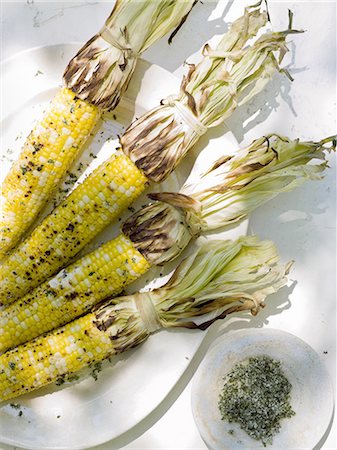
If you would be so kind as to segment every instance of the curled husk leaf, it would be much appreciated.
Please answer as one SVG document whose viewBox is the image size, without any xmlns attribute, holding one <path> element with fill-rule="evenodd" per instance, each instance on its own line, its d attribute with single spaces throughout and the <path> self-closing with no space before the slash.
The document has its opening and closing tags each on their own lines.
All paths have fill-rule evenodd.
<svg viewBox="0 0 337 450">
<path fill-rule="evenodd" d="M 260 92 L 276 71 L 282 71 L 278 65 L 288 50 L 285 43 L 287 35 L 296 31 L 291 29 L 281 32 L 267 32 L 254 42 L 247 44 L 267 22 L 267 13 L 260 10 L 260 3 L 245 9 L 244 15 L 233 23 L 229 32 L 224 35 L 217 47 L 213 51 L 207 43 L 203 50 L 203 60 L 198 64 L 189 66 L 188 74 L 183 78 L 179 94 L 163 100 L 161 105 L 134 121 L 121 138 L 122 149 L 150 180 L 158 182 L 167 177 L 174 169 L 187 152 L 197 141 L 204 131 L 221 123 L 232 114 L 234 110 Z"/>
<path fill-rule="evenodd" d="M 328 164 L 327 159 L 327 154 L 336 149 L 336 136 L 329 137 L 318 142 L 304 142 L 297 139 L 293 140 L 275 134 L 271 134 L 256 140 L 250 145 L 234 154 L 225 156 L 214 163 L 208 171 L 199 177 L 198 181 L 190 183 L 187 181 L 179 193 L 190 197 L 201 204 L 201 214 L 200 221 L 203 231 L 211 230 L 230 225 L 244 218 L 255 209 L 283 192 L 288 192 L 303 184 L 307 180 L 321 179 Z M 166 197 L 161 199 L 159 193 L 159 199 L 167 201 Z"/>
<path fill-rule="evenodd" d="M 258 207 L 277 196 L 279 193 L 291 191 L 309 179 L 313 180 L 322 178 L 327 165 L 327 154 L 336 149 L 336 136 L 326 138 L 318 142 L 294 140 L 274 134 L 270 134 L 254 141 L 248 146 L 231 155 L 226 155 L 214 162 L 206 172 L 198 176 L 197 181 L 187 180 L 179 193 L 162 192 L 149 194 L 148 197 L 155 202 L 130 217 L 122 227 L 123 232 L 129 237 L 140 252 L 153 264 L 162 264 L 175 258 L 185 249 L 191 239 L 195 239 L 202 233 L 228 226 L 241 220 Z"/>
<path fill-rule="evenodd" d="M 187 223 L 192 224 L 197 223 L 201 233 L 231 225 L 243 219 L 255 209 L 283 192 L 288 192 L 303 184 L 307 180 L 321 179 L 328 164 L 327 159 L 328 153 L 336 150 L 336 136 L 327 137 L 319 142 L 294 140 L 274 134 L 270 134 L 254 141 L 248 146 L 233 154 L 225 155 L 213 163 L 206 172 L 198 176 L 197 181 L 187 180 L 179 193 L 170 193 L 162 192 L 148 195 L 152 200 L 167 203 L 174 207 L 186 209 L 193 203 L 199 207 L 194 209 L 194 214 L 184 216 Z"/>
<path fill-rule="evenodd" d="M 230 314 L 246 310 L 255 315 L 265 306 L 265 300 L 267 296 L 278 291 L 287 282 L 287 278 L 292 262 L 285 264 L 280 264 L 277 249 L 271 241 L 260 241 L 254 236 L 246 236 L 233 241 L 209 241 L 199 248 L 195 253 L 180 264 L 166 285 L 150 293 L 151 299 L 157 311 L 159 319 L 164 327 L 206 328 L 219 318 L 223 318 Z M 216 312 L 220 313 L 216 317 L 199 324 L 185 320 L 194 317 Z"/>
<path fill-rule="evenodd" d="M 112 109 L 116 107 L 131 78 L 139 55 L 155 42 L 169 31 L 181 23 L 194 5 L 194 0 L 167 0 L 155 1 L 117 0 L 114 8 L 102 29 L 84 45 L 69 63 L 64 74 L 64 79 L 66 86 L 76 93 L 78 97 L 91 103 L 102 109 Z"/>
</svg>

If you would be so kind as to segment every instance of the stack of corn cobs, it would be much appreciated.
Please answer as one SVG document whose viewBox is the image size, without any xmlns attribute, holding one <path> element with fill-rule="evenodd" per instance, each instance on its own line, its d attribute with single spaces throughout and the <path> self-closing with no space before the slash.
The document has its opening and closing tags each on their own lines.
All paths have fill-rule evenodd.
<svg viewBox="0 0 337 450">
<path fill-rule="evenodd" d="M 3 184 L 0 253 L 2 259 L 0 302 L 0 401 L 4 401 L 73 375 L 84 368 L 137 345 L 161 328 L 170 327 L 206 328 L 214 319 L 194 322 L 191 318 L 214 312 L 218 319 L 235 312 L 247 310 L 255 314 L 264 306 L 265 298 L 285 284 L 290 264 L 281 264 L 274 244 L 249 235 L 235 240 L 211 240 L 184 259 L 164 286 L 149 292 L 119 297 L 114 297 L 153 266 L 162 265 L 177 258 L 193 240 L 208 232 L 229 226 L 241 220 L 257 207 L 282 192 L 289 191 L 308 179 L 320 179 L 327 165 L 326 153 L 335 148 L 335 137 L 327 138 L 319 142 L 303 142 L 272 134 L 257 139 L 250 145 L 231 154 L 227 153 L 204 171 L 197 180 L 187 180 L 179 192 L 149 193 L 150 204 L 132 215 L 122 224 L 120 235 L 76 260 L 76 255 L 99 233 L 114 220 L 152 183 L 160 183 L 170 174 L 202 135 L 228 118 L 238 106 L 250 101 L 278 71 L 288 75 L 279 65 L 287 50 L 286 41 L 289 34 L 300 32 L 291 28 L 280 32 L 266 31 L 268 15 L 259 4 L 246 8 L 242 17 L 236 20 L 214 50 L 206 43 L 199 64 L 190 66 L 182 81 L 180 91 L 163 100 L 160 105 L 135 120 L 120 138 L 120 148 L 96 169 L 80 184 L 39 224 L 32 228 L 41 210 L 51 198 L 62 178 L 81 150 L 104 110 L 114 108 L 127 86 L 140 54 L 154 42 L 185 20 L 194 2 L 173 0 L 151 1 L 118 0 L 102 30 L 87 43 L 70 62 L 64 74 L 64 86 L 53 99 L 47 111 L 28 137 L 18 160 L 14 163 Z"/>
</svg>

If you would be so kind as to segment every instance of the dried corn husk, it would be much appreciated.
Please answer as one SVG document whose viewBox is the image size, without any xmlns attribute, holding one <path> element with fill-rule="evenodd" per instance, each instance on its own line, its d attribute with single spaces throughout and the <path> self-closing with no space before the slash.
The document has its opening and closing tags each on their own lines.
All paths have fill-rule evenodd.
<svg viewBox="0 0 337 450">
<path fill-rule="evenodd" d="M 287 278 L 292 262 L 283 265 L 279 263 L 279 257 L 275 245 L 270 241 L 260 241 L 254 236 L 240 237 L 235 241 L 212 241 L 200 247 L 189 257 L 182 262 L 165 285 L 150 292 L 144 292 L 114 299 L 100 307 L 96 313 L 99 326 L 107 330 L 121 313 L 129 318 L 127 332 L 114 328 L 115 335 L 111 339 L 127 339 L 121 346 L 122 351 L 136 345 L 152 333 L 161 328 L 180 327 L 205 329 L 218 318 L 222 318 L 235 312 L 249 311 L 255 316 L 265 305 L 265 300 L 267 296 L 277 291 L 286 284 Z M 217 311 L 218 316 L 201 324 L 190 322 L 190 318 L 202 316 Z"/>
<path fill-rule="evenodd" d="M 248 146 L 231 155 L 226 155 L 213 163 L 211 167 L 193 181 L 187 180 L 179 193 L 160 192 L 148 195 L 155 202 L 128 218 L 121 229 L 131 239 L 138 250 L 153 264 L 162 264 L 175 258 L 183 251 L 191 240 L 208 231 L 226 227 L 241 220 L 258 207 L 277 196 L 279 193 L 291 191 L 309 179 L 313 180 L 322 178 L 327 165 L 327 154 L 336 149 L 336 136 L 329 137 L 318 142 L 294 140 L 275 134 L 271 134 L 258 139 Z"/>
<path fill-rule="evenodd" d="M 233 23 L 231 28 L 223 37 L 214 51 L 207 43 L 203 49 L 203 60 L 197 65 L 190 65 L 188 74 L 183 78 L 179 94 L 163 100 L 162 104 L 133 122 L 120 139 L 122 149 L 130 158 L 152 181 L 159 182 L 171 173 L 186 153 L 209 128 L 218 125 L 231 115 L 236 108 L 249 100 L 264 88 L 266 84 L 277 71 L 282 71 L 279 65 L 284 55 L 288 50 L 285 42 L 288 34 L 298 32 L 291 29 L 281 32 L 266 32 L 253 42 L 250 41 L 267 23 L 267 12 L 261 11 L 260 4 L 246 8 L 244 15 Z"/>
<path fill-rule="evenodd" d="M 114 8 L 101 31 L 92 38 L 84 45 L 70 62 L 65 70 L 64 79 L 66 86 L 74 91 L 78 97 L 91 103 L 103 109 L 112 109 L 116 107 L 122 94 L 127 87 L 134 70 L 138 57 L 149 47 L 168 32 L 178 26 L 190 11 L 194 4 L 195 0 L 146 0 L 142 1 L 136 0 L 117 0 Z"/>
</svg>

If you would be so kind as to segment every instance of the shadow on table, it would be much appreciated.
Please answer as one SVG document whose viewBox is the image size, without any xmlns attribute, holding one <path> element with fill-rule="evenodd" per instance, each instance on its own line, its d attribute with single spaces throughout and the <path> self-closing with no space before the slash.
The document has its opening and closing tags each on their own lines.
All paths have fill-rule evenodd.
<svg viewBox="0 0 337 450">
<path fill-rule="evenodd" d="M 234 0 L 229 0 L 220 18 L 208 20 L 213 11 L 217 6 L 217 1 L 210 1 L 198 2 L 193 9 L 183 26 L 174 37 L 171 46 L 167 42 L 168 37 L 166 36 L 144 53 L 144 58 L 148 59 L 152 61 L 171 72 L 175 71 L 178 67 L 192 55 L 202 48 L 205 43 L 211 39 L 214 35 L 218 35 L 226 33 L 230 25 L 223 20 L 230 9 Z M 194 14 L 203 26 L 198 28 L 197 33 L 194 27 L 197 23 L 194 19 Z M 170 55 L 179 53 L 179 59 Z"/>
</svg>

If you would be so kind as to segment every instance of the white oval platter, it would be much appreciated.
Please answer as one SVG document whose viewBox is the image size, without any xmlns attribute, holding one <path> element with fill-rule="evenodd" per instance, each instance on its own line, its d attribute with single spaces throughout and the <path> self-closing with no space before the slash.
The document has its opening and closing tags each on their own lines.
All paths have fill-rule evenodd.
<svg viewBox="0 0 337 450">
<path fill-rule="evenodd" d="M 178 331 L 161 331 L 136 350 L 117 358 L 100 373 L 97 382 L 91 377 L 76 384 L 60 388 L 52 386 L 14 401 L 20 405 L 19 409 L 6 404 L 0 408 L 0 442 L 31 449 L 78 449 L 91 447 L 115 438 L 128 431 L 148 415 L 161 403 L 183 374 L 204 338 L 204 332 Z M 1 104 L 3 115 L 1 123 L 2 146 L 1 178 L 3 178 L 19 151 L 35 120 L 61 85 L 62 73 L 68 61 L 76 52 L 81 44 L 66 44 L 35 48 L 16 55 L 2 63 L 0 78 L 2 90 Z M 168 71 L 140 59 L 129 87 L 118 108 L 104 118 L 102 125 L 79 159 L 75 162 L 72 172 L 77 171 L 80 180 L 117 148 L 117 135 L 122 133 L 131 120 L 159 103 L 165 96 L 178 92 L 180 81 Z M 175 174 L 159 187 L 155 186 L 151 189 L 178 190 L 190 172 L 196 155 L 200 153 L 199 168 L 203 168 L 221 154 L 237 149 L 237 143 L 233 135 L 224 126 L 221 137 L 218 129 L 201 139 L 199 146 L 187 157 Z M 222 236 L 229 238 L 236 237 L 247 232 L 247 221 L 228 231 L 215 234 L 211 238 Z M 146 286 L 159 276 L 158 268 L 154 270 L 130 287 L 129 291 Z M 86 250 L 116 235 L 118 231 L 118 224 L 107 228 Z M 149 203 L 144 195 L 134 207 Z M 164 276 L 172 269 L 172 265 L 164 270 Z M 52 201 L 44 214 L 52 208 Z M 87 171 L 79 170 L 80 164 Z M 199 151 L 207 145 L 207 150 Z"/>
</svg>

